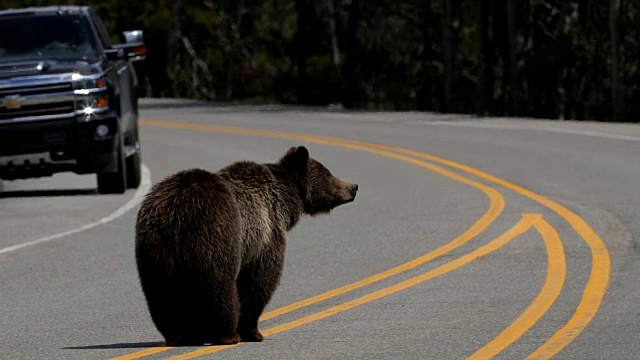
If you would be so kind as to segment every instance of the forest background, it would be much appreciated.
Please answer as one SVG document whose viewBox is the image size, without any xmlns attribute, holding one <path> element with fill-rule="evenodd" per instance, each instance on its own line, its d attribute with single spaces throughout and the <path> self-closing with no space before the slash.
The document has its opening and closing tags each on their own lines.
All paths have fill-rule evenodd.
<svg viewBox="0 0 640 360">
<path fill-rule="evenodd" d="M 120 35 L 123 30 L 143 29 L 147 48 L 147 60 L 136 63 L 141 83 L 141 96 L 201 99 L 228 102 L 297 104 L 380 110 L 408 110 L 502 116 L 630 122 L 640 122 L 640 2 L 625 0 L 590 0 L 574 1 L 552 0 L 266 0 L 145 0 L 87 0 L 71 1 L 5 0 L 0 3 L 0 8 L 65 4 L 90 5 L 99 13 L 116 42 L 122 42 Z"/>
</svg>

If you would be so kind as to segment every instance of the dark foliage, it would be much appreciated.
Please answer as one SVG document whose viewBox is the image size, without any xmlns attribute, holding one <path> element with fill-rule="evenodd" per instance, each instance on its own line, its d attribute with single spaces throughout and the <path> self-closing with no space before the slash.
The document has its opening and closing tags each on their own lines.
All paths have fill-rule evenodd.
<svg viewBox="0 0 640 360">
<path fill-rule="evenodd" d="M 340 104 L 346 107 L 472 113 L 481 115 L 625 121 L 637 122 L 640 109 L 640 16 L 638 3 L 626 0 L 595 0 L 573 1 L 551 0 L 440 0 L 436 1 L 346 0 L 203 0 L 197 1 L 175 0 L 79 0 L 74 3 L 94 5 L 116 38 L 121 31 L 136 28 L 144 30 L 148 49 L 148 60 L 140 67 L 146 96 L 195 98 L 245 102 L 274 102 L 322 105 Z M 0 8 L 52 4 L 48 1 L 7 0 Z"/>
</svg>

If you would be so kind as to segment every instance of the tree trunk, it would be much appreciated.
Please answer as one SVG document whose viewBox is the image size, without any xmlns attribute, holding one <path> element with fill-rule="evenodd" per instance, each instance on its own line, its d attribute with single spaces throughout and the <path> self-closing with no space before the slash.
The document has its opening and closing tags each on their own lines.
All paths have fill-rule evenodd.
<svg viewBox="0 0 640 360">
<path fill-rule="evenodd" d="M 441 54 L 434 49 L 434 43 L 441 38 L 441 32 L 442 26 L 438 32 L 437 24 L 441 16 L 435 13 L 431 2 L 420 2 L 419 7 L 419 22 L 421 29 L 421 34 L 422 50 L 420 54 L 420 69 L 421 84 L 418 89 L 417 94 L 418 109 L 421 111 L 442 111 L 443 102 L 442 99 L 443 93 L 442 88 L 443 82 L 436 65 L 441 63 Z"/>
<path fill-rule="evenodd" d="M 352 0 L 350 6 L 345 45 L 345 52 L 346 58 L 344 72 L 344 91 L 342 105 L 348 108 L 353 108 L 356 104 L 358 95 L 357 54 L 357 35 L 360 13 L 360 0 Z"/>
<path fill-rule="evenodd" d="M 492 72 L 492 51 L 489 39 L 489 26 L 490 8 L 491 4 L 490 0 L 477 0 L 476 21 L 477 28 L 476 32 L 478 48 L 478 59 L 476 105 L 476 114 L 480 116 L 488 115 L 491 104 L 493 83 Z"/>
<path fill-rule="evenodd" d="M 295 62 L 297 69 L 297 85 L 298 101 L 304 104 L 309 103 L 311 100 L 308 88 L 307 63 L 307 58 L 309 55 L 309 29 L 308 29 L 312 14 L 311 15 L 310 5 L 307 0 L 296 0 L 295 8 L 297 15 L 297 31 L 294 38 Z"/>
<path fill-rule="evenodd" d="M 167 47 L 166 58 L 169 78 L 174 81 L 179 71 L 179 52 L 181 33 L 181 23 L 180 19 L 181 13 L 181 0 L 175 0 L 171 5 L 171 15 L 170 19 L 171 23 L 171 29 L 168 40 Z"/>
<path fill-rule="evenodd" d="M 336 72 L 339 76 L 341 71 L 340 70 L 340 53 L 338 43 L 337 29 L 336 26 L 335 0 L 326 0 L 329 12 L 329 27 L 332 49 L 332 57 Z"/>
<path fill-rule="evenodd" d="M 507 24 L 509 40 L 509 50 L 511 81 L 511 116 L 525 116 L 529 115 L 528 106 L 528 88 L 525 75 L 525 62 L 528 43 L 528 36 L 527 32 L 528 24 L 529 0 L 507 0 Z"/>
<path fill-rule="evenodd" d="M 460 112 L 461 108 L 460 104 L 459 95 L 461 73 L 460 64 L 460 53 L 461 9 L 461 0 L 446 0 L 444 8 L 443 31 L 443 44 L 445 77 L 445 112 Z"/>
<path fill-rule="evenodd" d="M 622 97 L 623 93 L 622 88 L 622 83 L 620 77 L 620 50 L 619 27 L 619 20 L 621 0 L 610 0 L 609 27 L 611 39 L 611 46 L 612 50 L 611 57 L 611 62 L 612 66 L 611 71 L 612 111 L 612 120 L 615 122 L 621 122 L 623 119 L 622 108 L 623 104 Z"/>
<path fill-rule="evenodd" d="M 241 34 L 240 30 L 242 25 L 242 18 L 244 14 L 244 0 L 237 0 L 237 6 L 236 8 L 237 12 L 235 24 L 235 29 L 234 34 L 238 39 L 241 38 Z"/>
</svg>

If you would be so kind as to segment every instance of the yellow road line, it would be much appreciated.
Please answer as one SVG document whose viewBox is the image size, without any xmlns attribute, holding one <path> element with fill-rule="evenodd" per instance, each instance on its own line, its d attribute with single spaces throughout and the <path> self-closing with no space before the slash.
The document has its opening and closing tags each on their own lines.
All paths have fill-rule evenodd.
<svg viewBox="0 0 640 360">
<path fill-rule="evenodd" d="M 562 289 L 564 283 L 566 272 L 566 263 L 562 243 L 555 229 L 547 222 L 543 218 L 533 225 L 541 235 L 544 241 L 548 259 L 547 274 L 545 282 L 541 290 L 533 301 L 522 314 L 495 338 L 475 353 L 466 359 L 479 360 L 488 359 L 496 355 L 517 340 L 536 323 L 548 311 L 559 295 Z"/>
<path fill-rule="evenodd" d="M 535 224 L 542 220 L 542 216 L 538 214 L 523 214 L 522 218 L 511 228 L 504 233 L 488 243 L 473 251 L 427 272 L 408 279 L 347 302 L 332 307 L 293 321 L 267 329 L 262 332 L 263 336 L 268 336 L 299 327 L 312 322 L 320 320 L 381 298 L 416 285 L 459 268 L 481 257 L 491 253 L 499 249 L 516 237 L 524 233 Z M 240 345 L 219 346 L 211 346 L 187 353 L 173 356 L 166 360 L 184 360 L 193 358 L 204 355 L 210 354 Z"/>
<path fill-rule="evenodd" d="M 111 360 L 129 360 L 136 359 L 147 356 L 155 354 L 169 350 L 175 347 L 160 346 L 156 346 L 158 347 L 153 347 L 141 350 L 133 353 L 128 354 L 108 359 Z"/>
<path fill-rule="evenodd" d="M 515 184 L 473 168 L 447 160 L 433 156 L 410 150 L 375 144 L 368 144 L 376 148 L 395 151 L 419 157 L 449 166 L 484 179 L 493 183 L 511 190 L 535 201 L 555 212 L 571 225 L 574 230 L 584 241 L 589 247 L 591 254 L 591 268 L 589 278 L 584 290 L 580 301 L 574 313 L 567 323 L 561 328 L 546 342 L 527 358 L 527 360 L 548 359 L 552 357 L 564 348 L 580 334 L 591 321 L 599 309 L 607 290 L 610 276 L 610 257 L 604 242 L 584 219 L 562 205 Z M 353 142 L 357 144 L 362 142 Z"/>
<path fill-rule="evenodd" d="M 414 268 L 445 254 L 463 245 L 481 233 L 492 223 L 497 219 L 504 209 L 504 199 L 499 192 L 486 185 L 463 177 L 440 167 L 415 159 L 381 150 L 371 149 L 362 145 L 350 145 L 345 147 L 375 154 L 411 163 L 452 179 L 459 182 L 479 189 L 488 197 L 490 202 L 487 211 L 463 233 L 456 238 L 430 252 L 408 262 L 358 281 L 291 304 L 266 313 L 261 316 L 260 320 L 264 321 L 293 311 L 349 292 L 374 283 Z M 275 137 L 289 139 L 294 139 L 336 146 L 342 146 L 340 142 L 333 139 L 329 142 L 323 139 L 318 140 L 313 136 L 284 133 L 247 129 L 231 128 L 198 124 L 189 124 L 143 119 L 139 124 L 188 130 L 225 133 L 229 134 L 250 136 Z M 113 358 L 109 360 L 132 360 L 171 349 L 173 347 L 155 347 Z"/>
</svg>

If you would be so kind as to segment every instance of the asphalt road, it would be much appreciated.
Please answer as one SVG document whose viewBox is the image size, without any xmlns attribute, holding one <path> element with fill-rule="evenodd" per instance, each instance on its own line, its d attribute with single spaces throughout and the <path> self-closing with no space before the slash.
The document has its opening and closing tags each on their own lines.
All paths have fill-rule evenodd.
<svg viewBox="0 0 640 360">
<path fill-rule="evenodd" d="M 368 113 L 278 106 L 238 107 L 163 100 L 144 100 L 141 115 L 142 154 L 146 172 L 142 187 L 120 195 L 97 195 L 94 176 L 64 174 L 42 179 L 4 182 L 0 208 L 0 359 L 212 358 L 245 359 L 448 359 L 478 358 L 640 359 L 640 186 L 640 125 L 492 119 L 410 113 Z M 290 234 L 283 279 L 260 325 L 266 341 L 229 347 L 165 348 L 151 320 L 138 282 L 133 253 L 134 225 L 138 202 L 149 185 L 181 169 L 199 167 L 214 170 L 236 160 L 276 161 L 290 146 L 303 145 L 337 175 L 361 185 L 356 201 L 334 210 L 331 215 L 303 219 Z"/>
</svg>

